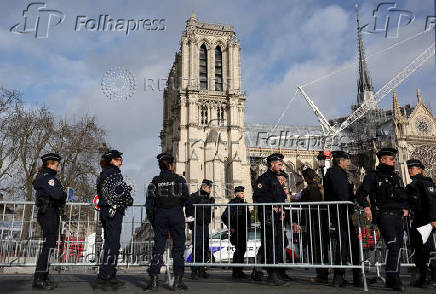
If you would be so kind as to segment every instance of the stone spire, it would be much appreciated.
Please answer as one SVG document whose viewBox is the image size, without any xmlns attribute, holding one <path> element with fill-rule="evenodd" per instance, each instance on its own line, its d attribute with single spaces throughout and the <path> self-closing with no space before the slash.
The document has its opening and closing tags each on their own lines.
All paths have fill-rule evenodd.
<svg viewBox="0 0 436 294">
<path fill-rule="evenodd" d="M 398 101 L 397 96 L 396 90 L 394 88 L 393 91 L 393 115 L 394 121 L 395 121 L 401 118 L 402 115 L 401 112 Z"/>
<path fill-rule="evenodd" d="M 359 68 L 358 91 L 358 95 L 357 99 L 358 105 L 362 104 L 365 100 L 369 98 L 369 93 L 374 91 L 372 83 L 367 66 L 362 37 L 359 16 L 358 6 L 356 3 L 356 11 L 357 27 L 358 39 L 359 61 Z"/>
<path fill-rule="evenodd" d="M 422 98 L 421 93 L 419 88 L 417 88 L 417 94 L 418 104 L 422 104 Z"/>
</svg>

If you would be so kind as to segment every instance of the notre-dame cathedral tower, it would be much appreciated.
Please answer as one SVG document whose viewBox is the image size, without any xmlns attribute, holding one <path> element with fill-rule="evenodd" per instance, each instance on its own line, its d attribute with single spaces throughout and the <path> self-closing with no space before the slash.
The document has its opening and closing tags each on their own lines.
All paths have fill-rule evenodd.
<svg viewBox="0 0 436 294">
<path fill-rule="evenodd" d="M 180 50 L 176 53 L 174 62 L 171 68 L 163 97 L 163 129 L 160 134 L 162 151 L 172 153 L 176 160 L 175 172 L 184 176 L 189 184 L 191 193 L 198 188 L 203 178 L 211 179 L 215 184 L 212 193 L 220 204 L 233 195 L 233 187 L 240 185 L 245 186 L 246 197 L 250 202 L 252 192 L 250 178 L 250 167 L 247 155 L 244 132 L 244 125 L 245 93 L 241 92 L 241 73 L 240 46 L 232 26 L 199 22 L 194 13 L 186 22 L 186 27 L 181 38 Z"/>
</svg>

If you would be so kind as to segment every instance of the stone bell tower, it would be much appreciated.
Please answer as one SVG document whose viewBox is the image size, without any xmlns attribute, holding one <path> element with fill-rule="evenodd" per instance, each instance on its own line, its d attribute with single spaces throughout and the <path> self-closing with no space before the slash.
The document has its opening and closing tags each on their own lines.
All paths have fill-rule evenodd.
<svg viewBox="0 0 436 294">
<path fill-rule="evenodd" d="M 187 21 L 185 30 L 182 34 L 179 51 L 175 55 L 175 60 L 171 68 L 163 97 L 163 129 L 160 134 L 162 151 L 172 153 L 176 160 L 176 172 L 184 176 L 189 184 L 191 193 L 197 189 L 203 178 L 211 179 L 215 184 L 212 193 L 219 203 L 227 202 L 227 198 L 232 197 L 234 186 L 245 185 L 246 199 L 251 202 L 252 192 L 250 178 L 250 169 L 245 142 L 244 129 L 244 113 L 246 96 L 241 90 L 241 68 L 240 53 L 241 49 L 232 26 L 199 22 L 194 13 Z"/>
</svg>

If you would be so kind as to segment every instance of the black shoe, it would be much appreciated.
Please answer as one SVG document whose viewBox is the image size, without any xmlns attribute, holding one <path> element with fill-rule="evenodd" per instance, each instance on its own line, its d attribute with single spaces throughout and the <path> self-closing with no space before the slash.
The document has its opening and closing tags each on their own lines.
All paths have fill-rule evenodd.
<svg viewBox="0 0 436 294">
<path fill-rule="evenodd" d="M 97 278 L 94 282 L 92 287 L 94 291 L 95 290 L 100 289 L 105 291 L 107 286 L 108 286 L 108 280 L 104 280 L 97 277 Z"/>
<path fill-rule="evenodd" d="M 404 286 L 403 286 L 401 281 L 399 277 L 391 278 L 387 277 L 386 279 L 386 283 L 385 284 L 386 288 L 392 288 L 392 290 L 402 292 L 406 291 L 405 290 Z"/>
<path fill-rule="evenodd" d="M 57 288 L 58 287 L 58 283 L 57 283 L 53 280 L 49 278 L 46 279 L 46 280 L 49 284 L 53 286 L 53 288 Z"/>
<path fill-rule="evenodd" d="M 241 270 L 239 273 L 240 280 L 241 279 L 247 279 L 250 277 Z"/>
<path fill-rule="evenodd" d="M 420 288 L 426 288 L 428 284 L 427 281 L 426 276 L 427 278 L 426 271 L 422 272 L 421 271 L 417 280 L 411 282 L 411 286 L 413 287 Z"/>
<path fill-rule="evenodd" d="M 112 288 L 112 290 L 115 290 L 125 287 L 125 282 L 120 280 L 116 278 L 113 278 L 107 281 L 108 285 L 110 285 Z"/>
<path fill-rule="evenodd" d="M 144 291 L 148 292 L 153 291 L 157 291 L 158 289 L 158 275 L 150 275 L 150 280 L 146 287 L 145 286 Z"/>
<path fill-rule="evenodd" d="M 188 289 L 187 285 L 183 282 L 183 277 L 181 276 L 176 276 L 174 282 L 174 287 L 173 285 L 174 290 L 179 291 L 184 291 L 188 290 Z"/>
<path fill-rule="evenodd" d="M 32 287 L 33 289 L 44 290 L 54 290 L 54 286 L 51 284 L 46 280 L 37 279 L 33 281 Z"/>
<path fill-rule="evenodd" d="M 285 271 L 286 270 L 279 270 L 279 278 L 284 281 L 293 281 L 294 279 L 288 275 Z"/>
<path fill-rule="evenodd" d="M 263 273 L 263 272 L 259 270 L 253 269 L 252 273 L 251 274 L 251 279 L 255 281 L 262 281 Z"/>
<path fill-rule="evenodd" d="M 192 269 L 191 275 L 191 279 L 194 280 L 198 280 L 199 278 L 199 274 L 197 269 Z"/>
<path fill-rule="evenodd" d="M 284 281 L 280 279 L 280 275 L 278 270 L 270 270 L 268 279 L 273 285 L 278 286 L 284 285 L 285 283 Z"/>
<path fill-rule="evenodd" d="M 202 268 L 200 271 L 200 277 L 205 278 L 203 279 L 207 279 L 209 278 L 209 274 L 207 273 L 205 268 Z"/>
<path fill-rule="evenodd" d="M 327 284 L 328 284 L 328 277 L 318 275 L 315 277 L 308 280 L 312 283 Z"/>
<path fill-rule="evenodd" d="M 332 282 L 335 287 L 342 287 L 346 285 L 346 281 L 344 279 L 343 275 L 339 274 L 336 275 L 335 274 Z"/>
</svg>

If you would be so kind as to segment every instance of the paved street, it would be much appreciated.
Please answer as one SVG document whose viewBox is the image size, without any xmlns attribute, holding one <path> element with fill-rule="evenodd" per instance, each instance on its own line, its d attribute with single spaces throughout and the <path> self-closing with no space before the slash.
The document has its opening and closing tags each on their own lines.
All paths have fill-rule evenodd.
<svg viewBox="0 0 436 294">
<path fill-rule="evenodd" d="M 341 293 L 362 292 L 363 288 L 357 288 L 350 286 L 339 290 L 329 285 L 313 285 L 308 282 L 311 272 L 303 270 L 294 270 L 287 272 L 296 279 L 284 286 L 276 287 L 268 285 L 267 281 L 259 282 L 254 282 L 250 280 L 242 282 L 233 282 L 231 279 L 231 271 L 217 270 L 209 270 L 210 278 L 206 280 L 202 279 L 197 281 L 193 281 L 189 278 L 184 279 L 189 288 L 188 293 L 236 293 L 240 294 L 247 293 L 317 293 L 321 292 L 325 294 L 341 292 Z M 87 293 L 92 291 L 91 285 L 95 277 L 93 274 L 79 273 L 76 274 L 68 273 L 54 275 L 54 279 L 59 283 L 59 287 L 52 293 L 72 293 L 77 294 Z M 0 274 L 1 293 L 27 293 L 32 292 L 31 284 L 33 279 L 31 274 Z M 126 293 L 143 293 L 142 289 L 145 284 L 146 275 L 142 272 L 137 270 L 136 271 L 127 273 L 123 272 L 119 274 L 120 279 L 127 281 L 127 287 L 119 292 Z M 379 282 L 369 285 L 371 293 L 390 293 L 383 286 L 380 280 Z M 407 287 L 405 292 L 414 293 L 435 293 L 435 290 L 431 288 L 425 289 L 414 289 Z M 175 293 L 161 287 L 160 293 Z M 408 276 L 404 276 L 403 282 L 408 285 L 410 280 Z M 190 273 L 188 271 L 185 276 L 189 277 Z M 164 279 L 163 273 L 160 279 Z M 98 290 L 95 293 L 104 291 Z"/>
</svg>

